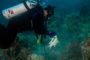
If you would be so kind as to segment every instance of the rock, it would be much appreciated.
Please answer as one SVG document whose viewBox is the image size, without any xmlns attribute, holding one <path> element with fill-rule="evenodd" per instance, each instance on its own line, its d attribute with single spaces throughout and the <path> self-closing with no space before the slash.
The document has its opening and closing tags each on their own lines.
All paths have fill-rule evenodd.
<svg viewBox="0 0 90 60">
<path fill-rule="evenodd" d="M 32 53 L 34 54 L 28 55 L 27 60 L 45 60 L 43 56 L 39 55 Z"/>
<path fill-rule="evenodd" d="M 83 41 L 82 42 L 80 45 L 82 54 L 82 58 L 84 59 L 81 60 L 88 60 L 90 57 L 90 37 L 88 37 Z"/>
</svg>

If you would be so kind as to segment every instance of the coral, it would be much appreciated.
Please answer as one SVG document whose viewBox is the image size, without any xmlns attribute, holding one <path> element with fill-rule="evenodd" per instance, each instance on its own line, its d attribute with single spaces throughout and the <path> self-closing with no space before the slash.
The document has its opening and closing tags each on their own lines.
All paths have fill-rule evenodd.
<svg viewBox="0 0 90 60">
<path fill-rule="evenodd" d="M 81 45 L 80 48 L 81 46 L 82 55 L 82 59 L 84 60 L 88 60 L 90 57 L 90 37 L 88 37 L 83 41 L 82 42 L 80 45 Z"/>
<path fill-rule="evenodd" d="M 87 8 L 90 8 L 86 5 L 83 5 L 80 10 L 80 16 L 84 17 L 88 16 L 89 9 Z"/>
<path fill-rule="evenodd" d="M 87 36 L 90 36 L 90 22 L 89 24 L 90 17 L 87 18 L 83 17 L 85 18 L 80 17 L 78 12 L 74 12 L 70 13 L 66 13 L 68 14 L 62 13 L 64 14 L 56 13 L 55 12 L 55 16 L 50 19 L 48 27 L 48 30 L 54 31 L 56 32 L 60 42 L 56 48 L 51 49 L 51 50 L 47 48 L 48 46 L 48 45 L 43 47 L 43 45 L 42 47 L 39 43 L 38 45 L 37 42 L 36 36 L 31 33 L 30 34 L 32 35 L 24 35 L 23 33 L 19 33 L 16 38 L 16 39 L 9 49 L 3 50 L 0 49 L 0 60 L 6 60 L 4 59 L 11 60 L 49 60 L 47 59 L 52 60 L 90 60 L 90 37 L 88 37 Z M 47 41 L 48 43 L 50 38 L 47 35 L 47 39 L 45 39 L 46 45 L 47 43 Z M 47 50 L 46 48 L 46 53 L 44 53 L 43 48 L 44 50 L 46 46 Z M 87 37 L 87 38 L 85 40 L 85 37 Z M 47 54 L 49 55 L 44 55 Z"/>
<path fill-rule="evenodd" d="M 76 38 L 75 41 L 72 42 L 67 44 L 66 45 L 62 52 L 63 53 L 59 56 L 58 60 L 80 60 L 82 57 L 81 51 L 78 41 L 80 39 Z"/>
<path fill-rule="evenodd" d="M 79 21 L 78 16 L 79 16 L 78 12 L 74 12 L 68 15 L 66 15 L 64 21 L 65 19 L 65 24 L 67 25 L 68 31 L 74 33 L 74 32 L 78 32 L 79 30 L 79 22 L 78 24 Z"/>
<path fill-rule="evenodd" d="M 39 55 L 32 53 L 34 54 L 28 55 L 27 60 L 45 60 L 45 58 L 43 56 Z"/>
</svg>

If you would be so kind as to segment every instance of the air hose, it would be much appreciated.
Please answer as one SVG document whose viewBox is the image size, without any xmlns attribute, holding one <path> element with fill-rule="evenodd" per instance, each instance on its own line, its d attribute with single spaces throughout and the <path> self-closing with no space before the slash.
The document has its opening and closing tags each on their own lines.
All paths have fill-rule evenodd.
<svg viewBox="0 0 90 60">
<path fill-rule="evenodd" d="M 30 10 L 26 3 L 26 0 L 22 1 L 27 10 Z"/>
</svg>

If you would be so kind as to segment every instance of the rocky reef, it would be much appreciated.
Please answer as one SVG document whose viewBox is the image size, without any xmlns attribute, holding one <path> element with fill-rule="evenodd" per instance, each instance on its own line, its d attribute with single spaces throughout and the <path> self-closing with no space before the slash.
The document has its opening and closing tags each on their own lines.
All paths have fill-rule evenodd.
<svg viewBox="0 0 90 60">
<path fill-rule="evenodd" d="M 28 34 L 30 35 L 27 34 L 28 32 L 26 34 L 24 33 L 19 33 L 16 38 L 16 39 L 13 44 L 12 44 L 10 48 L 6 49 L 2 50 L 4 49 L 0 49 L 0 60 L 90 60 L 90 23 L 89 19 L 90 21 L 90 16 L 88 16 L 84 17 L 80 16 L 80 12 L 78 11 L 74 11 L 74 12 L 66 14 L 65 12 L 60 13 L 56 12 L 54 16 L 50 19 L 49 18 L 48 24 L 50 25 L 47 25 L 48 29 L 48 30 L 53 31 L 55 31 L 57 34 L 57 38 L 58 36 L 59 43 L 56 47 L 51 49 L 47 48 L 47 46 L 42 46 L 42 45 L 37 43 L 36 36 L 32 33 Z M 49 40 L 49 38 L 48 36 L 46 40 Z"/>
</svg>

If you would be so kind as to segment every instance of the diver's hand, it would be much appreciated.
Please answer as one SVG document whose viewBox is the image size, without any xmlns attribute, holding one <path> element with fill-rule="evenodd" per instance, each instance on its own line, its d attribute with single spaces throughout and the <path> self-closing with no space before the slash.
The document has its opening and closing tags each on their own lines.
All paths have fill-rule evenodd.
<svg viewBox="0 0 90 60">
<path fill-rule="evenodd" d="M 52 31 L 48 31 L 48 35 L 52 37 L 56 35 L 56 32 Z"/>
</svg>

